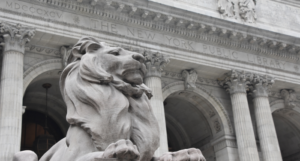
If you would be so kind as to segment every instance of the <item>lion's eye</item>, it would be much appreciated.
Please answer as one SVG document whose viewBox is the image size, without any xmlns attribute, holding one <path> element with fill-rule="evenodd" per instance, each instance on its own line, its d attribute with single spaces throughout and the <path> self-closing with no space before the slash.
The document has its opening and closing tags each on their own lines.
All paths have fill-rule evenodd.
<svg viewBox="0 0 300 161">
<path fill-rule="evenodd" d="M 108 53 L 116 56 L 120 55 L 119 51 L 120 52 L 119 48 L 118 50 L 113 50 L 108 52 Z"/>
</svg>

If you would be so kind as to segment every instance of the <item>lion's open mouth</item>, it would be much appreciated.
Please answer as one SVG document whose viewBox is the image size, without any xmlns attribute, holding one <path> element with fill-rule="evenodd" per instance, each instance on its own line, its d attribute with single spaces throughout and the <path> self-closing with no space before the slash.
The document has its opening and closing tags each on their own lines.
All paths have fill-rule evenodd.
<svg viewBox="0 0 300 161">
<path fill-rule="evenodd" d="M 145 73 L 140 69 L 131 69 L 133 70 L 128 70 L 123 73 L 123 77 L 124 76 L 131 74 L 137 74 L 137 73 L 141 75 L 143 78 Z"/>
</svg>

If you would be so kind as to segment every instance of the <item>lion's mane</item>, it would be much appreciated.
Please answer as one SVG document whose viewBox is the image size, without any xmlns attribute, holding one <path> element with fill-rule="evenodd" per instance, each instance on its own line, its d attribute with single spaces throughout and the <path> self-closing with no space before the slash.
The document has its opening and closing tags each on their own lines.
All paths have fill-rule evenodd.
<svg viewBox="0 0 300 161">
<path fill-rule="evenodd" d="M 131 139 L 134 144 L 136 144 L 141 154 L 141 160 L 150 160 L 159 144 L 159 137 L 158 124 L 153 114 L 149 101 L 152 92 L 144 85 L 133 86 L 123 81 L 116 81 L 111 74 L 102 69 L 95 59 L 91 59 L 91 53 L 107 44 L 99 42 L 95 39 L 90 37 L 86 37 L 79 40 L 77 44 L 73 47 L 70 55 L 68 59 L 68 65 L 61 74 L 60 85 L 60 89 L 67 106 L 67 120 L 69 124 L 78 126 L 82 128 L 91 136 L 96 148 L 100 151 L 104 151 L 108 145 L 122 139 Z M 105 53 L 96 53 L 100 55 Z"/>
</svg>

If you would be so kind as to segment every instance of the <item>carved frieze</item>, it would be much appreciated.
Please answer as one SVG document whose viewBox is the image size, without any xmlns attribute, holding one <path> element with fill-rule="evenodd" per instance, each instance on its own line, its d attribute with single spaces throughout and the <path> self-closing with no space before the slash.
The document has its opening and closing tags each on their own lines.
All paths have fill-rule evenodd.
<svg viewBox="0 0 300 161">
<path fill-rule="evenodd" d="M 239 4 L 238 2 L 239 9 L 239 13 L 241 18 L 246 22 L 252 23 L 256 21 L 257 17 L 255 7 L 256 9 L 256 1 L 254 0 L 240 0 Z"/>
<path fill-rule="evenodd" d="M 192 89 L 196 88 L 196 85 L 195 84 L 197 80 L 198 76 L 197 72 L 193 69 L 189 70 L 183 70 L 182 72 L 182 76 L 184 81 L 184 85 L 186 90 L 188 89 Z"/>
<path fill-rule="evenodd" d="M 282 97 L 284 101 L 285 108 L 292 108 L 296 107 L 296 101 L 297 99 L 295 91 L 291 89 L 282 89 L 280 92 Z"/>
<path fill-rule="evenodd" d="M 26 51 L 37 53 L 45 55 L 53 56 L 58 57 L 60 57 L 60 52 L 59 50 L 55 48 L 51 48 L 42 46 L 33 45 L 29 44 L 30 45 L 26 46 Z"/>
<path fill-rule="evenodd" d="M 213 86 L 218 86 L 218 81 L 213 79 L 205 78 L 204 78 L 197 76 L 197 79 L 195 85 L 196 83 L 203 84 Z M 183 79 L 182 73 L 179 73 L 167 71 L 163 71 L 162 73 L 162 77 L 170 78 L 180 80 L 184 80 L 184 77 Z"/>
</svg>

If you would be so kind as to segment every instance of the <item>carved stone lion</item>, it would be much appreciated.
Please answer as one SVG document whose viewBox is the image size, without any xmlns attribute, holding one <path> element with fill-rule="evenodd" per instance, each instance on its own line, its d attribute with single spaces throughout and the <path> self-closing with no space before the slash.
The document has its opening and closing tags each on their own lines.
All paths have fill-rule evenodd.
<svg viewBox="0 0 300 161">
<path fill-rule="evenodd" d="M 67 106 L 67 120 L 70 125 L 66 137 L 53 146 L 39 161 L 96 161 L 107 158 L 116 158 L 120 160 L 148 161 L 152 160 L 169 161 L 179 161 L 183 160 L 200 161 L 205 160 L 200 150 L 194 148 L 171 153 L 171 151 L 158 158 L 153 157 L 155 152 L 159 146 L 159 130 L 158 123 L 152 111 L 149 101 L 151 97 L 151 92 L 143 83 L 143 78 L 146 72 L 143 55 L 125 50 L 119 47 L 111 47 L 90 37 L 86 37 L 79 40 L 72 50 L 70 55 L 67 60 L 68 64 L 61 75 L 60 84 L 61 93 Z M 22 152 L 15 154 L 15 161 L 34 161 L 32 160 L 22 160 Z"/>
</svg>

